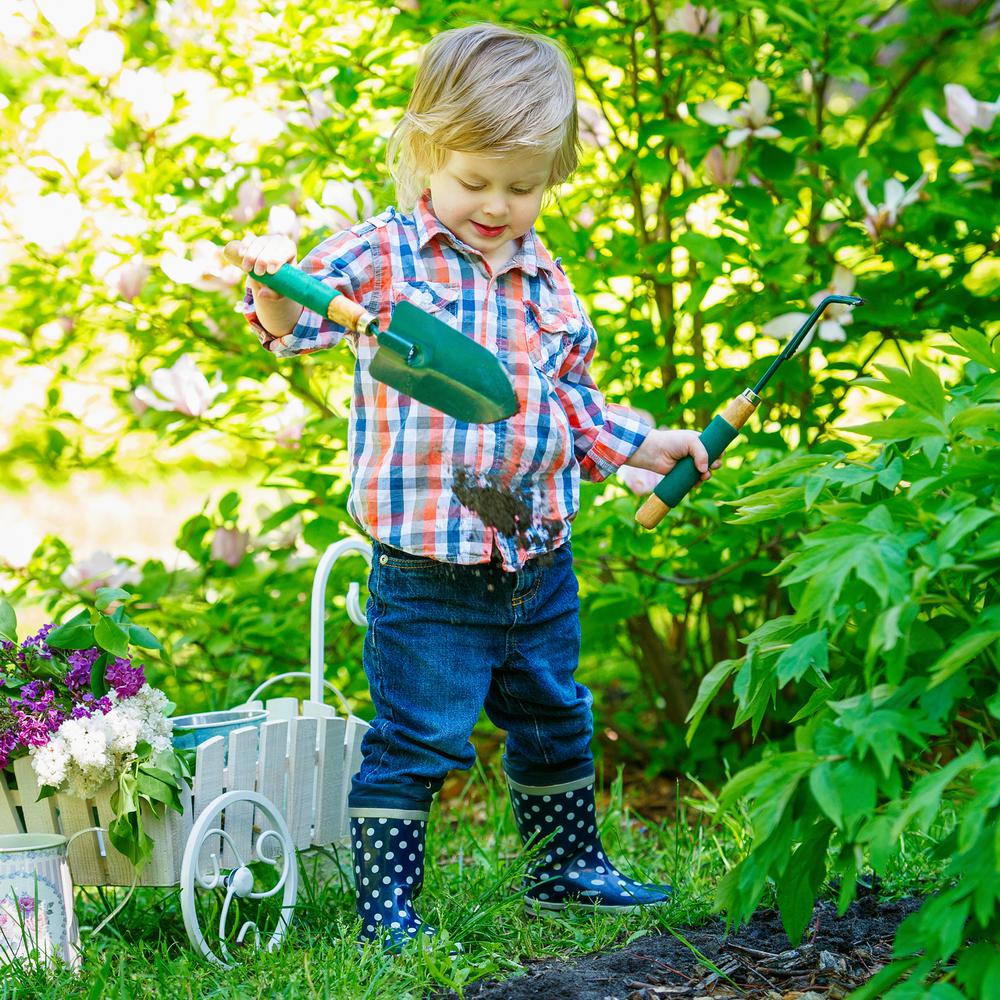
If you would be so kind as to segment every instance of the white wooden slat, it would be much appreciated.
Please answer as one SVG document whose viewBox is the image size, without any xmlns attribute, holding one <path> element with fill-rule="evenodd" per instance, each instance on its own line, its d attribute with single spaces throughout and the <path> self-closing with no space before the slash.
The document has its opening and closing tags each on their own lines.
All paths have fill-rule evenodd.
<svg viewBox="0 0 1000 1000">
<path fill-rule="evenodd" d="M 183 808 L 183 812 L 179 814 L 171 810 L 169 814 L 174 833 L 173 839 L 174 857 L 174 867 L 179 879 L 184 854 L 193 824 L 193 792 L 190 785 L 181 778 L 181 791 L 179 795 Z"/>
<path fill-rule="evenodd" d="M 313 809 L 313 801 L 316 766 L 316 748 L 318 719 L 298 716 L 292 723 L 288 757 L 289 763 L 287 808 L 283 811 L 295 849 L 303 849 L 310 846 Z"/>
<path fill-rule="evenodd" d="M 196 820 L 201 814 L 224 790 L 224 765 L 225 741 L 222 736 L 216 736 L 199 745 L 197 749 L 194 776 L 193 793 L 194 801 L 192 821 Z M 204 839 L 196 865 L 199 874 L 214 871 L 212 856 L 221 864 L 221 837 L 214 835 Z"/>
<path fill-rule="evenodd" d="M 134 875 L 134 869 L 130 861 L 112 845 L 106 833 L 103 837 L 106 853 L 106 861 L 108 873 L 106 884 L 131 886 Z M 93 799 L 98 815 L 98 824 L 105 830 L 109 829 L 115 818 L 110 801 L 115 786 L 109 783 L 104 786 Z"/>
<path fill-rule="evenodd" d="M 105 854 L 106 832 L 90 831 L 77 838 L 68 849 L 68 857 L 73 883 L 81 885 L 109 885 L 110 873 Z M 93 801 L 66 794 L 60 794 L 55 797 L 62 832 L 68 839 L 78 832 L 100 825 L 95 813 Z"/>
<path fill-rule="evenodd" d="M 315 822 L 312 841 L 314 845 L 328 845 L 339 835 L 343 818 L 345 770 L 345 740 L 347 720 L 342 718 L 326 718 L 321 721 L 319 733 L 316 790 Z"/>
<path fill-rule="evenodd" d="M 39 790 L 30 759 L 25 756 L 14 761 L 14 771 L 18 786 L 18 791 L 21 809 L 24 817 L 26 832 L 39 833 L 59 833 L 56 817 L 53 796 L 36 802 Z"/>
<path fill-rule="evenodd" d="M 15 796 L 14 792 L 9 787 L 4 773 L 0 770 L 0 834 L 12 834 L 25 832 L 21 821 L 17 814 Z"/>
<path fill-rule="evenodd" d="M 253 791 L 255 787 L 258 752 L 258 726 L 249 726 L 230 733 L 225 780 L 226 791 L 240 790 Z M 254 808 L 250 803 L 238 802 L 227 807 L 225 817 L 225 830 L 232 839 L 232 845 L 224 839 L 222 861 L 224 867 L 231 868 L 237 865 L 240 859 L 246 864 L 251 860 L 252 830 L 254 819 Z"/>
<path fill-rule="evenodd" d="M 343 798 L 341 810 L 342 816 L 339 837 L 349 837 L 350 830 L 347 806 L 347 799 L 351 785 L 351 780 L 358 771 L 361 763 L 361 743 L 364 735 L 370 727 L 366 722 L 352 715 L 347 721 L 347 729 L 345 737 L 345 760 Z"/>
<path fill-rule="evenodd" d="M 283 697 L 281 698 L 269 699 L 266 704 L 269 719 L 282 719 L 291 720 L 296 718 L 299 713 L 299 704 L 298 699 L 291 697 Z"/>
<path fill-rule="evenodd" d="M 180 873 L 174 862 L 173 832 L 166 813 L 158 820 L 145 803 L 141 807 L 143 825 L 146 832 L 153 841 L 153 854 L 142 871 L 139 881 L 141 886 L 167 886 L 176 884 Z"/>
<path fill-rule="evenodd" d="M 257 788 L 260 793 L 271 801 L 277 809 L 286 815 L 285 793 L 287 770 L 287 754 L 289 722 L 285 720 L 266 721 L 260 728 L 260 751 L 258 761 Z"/>
<path fill-rule="evenodd" d="M 320 702 L 305 700 L 302 704 L 301 714 L 304 716 L 322 719 L 332 717 L 336 717 L 337 713 L 333 706 Z"/>
</svg>

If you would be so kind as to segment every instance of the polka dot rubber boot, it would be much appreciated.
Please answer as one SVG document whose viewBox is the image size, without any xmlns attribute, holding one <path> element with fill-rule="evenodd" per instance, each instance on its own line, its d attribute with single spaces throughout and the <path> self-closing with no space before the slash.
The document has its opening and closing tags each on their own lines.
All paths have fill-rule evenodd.
<svg viewBox="0 0 1000 1000">
<path fill-rule="evenodd" d="M 607 858 L 599 836 L 594 796 L 594 778 L 590 777 L 551 786 L 526 786 L 508 779 L 515 820 L 523 842 L 532 845 L 546 840 L 540 858 L 528 872 L 525 883 L 530 886 L 525 896 L 525 909 L 539 915 L 575 904 L 604 911 L 623 912 L 667 902 L 672 894 L 671 886 L 640 883 L 622 874 Z"/>
<path fill-rule="evenodd" d="M 395 951 L 422 935 L 433 937 L 435 929 L 421 920 L 414 910 L 412 899 L 419 894 L 423 883 L 426 819 L 366 815 L 351 817 L 351 828 L 356 890 L 357 911 L 361 921 L 360 943 L 382 940 L 385 951 Z"/>
</svg>

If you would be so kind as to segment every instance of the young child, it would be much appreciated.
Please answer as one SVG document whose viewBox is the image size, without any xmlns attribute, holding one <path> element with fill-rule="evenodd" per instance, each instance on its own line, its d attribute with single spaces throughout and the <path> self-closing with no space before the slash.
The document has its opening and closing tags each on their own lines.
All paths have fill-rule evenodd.
<svg viewBox="0 0 1000 1000">
<path fill-rule="evenodd" d="M 641 884 L 620 873 L 603 852 L 595 813 L 591 693 L 574 679 L 580 648 L 579 603 L 570 547 L 570 524 L 578 509 L 579 480 L 601 481 L 625 463 L 664 474 L 688 454 L 707 480 L 708 455 L 695 432 L 653 430 L 626 407 L 605 402 L 589 373 L 597 335 L 558 260 L 553 260 L 533 228 L 546 191 L 569 177 L 576 165 L 577 118 L 573 76 L 562 50 L 543 37 L 483 24 L 442 32 L 427 47 L 405 115 L 389 140 L 389 158 L 400 206 L 323 241 L 299 265 L 363 306 L 386 330 L 396 303 L 409 300 L 491 350 L 507 369 L 521 406 L 517 415 L 496 424 L 464 424 L 369 377 L 374 342 L 269 291 L 252 277 L 295 261 L 295 247 L 283 236 L 246 237 L 242 264 L 249 272 L 246 312 L 264 347 L 280 356 L 308 353 L 349 339 L 357 355 L 349 430 L 352 476 L 349 512 L 373 540 L 364 664 L 376 713 L 349 798 L 361 940 L 383 939 L 391 949 L 430 929 L 412 905 L 423 881 L 425 830 L 432 798 L 451 769 L 469 769 L 475 760 L 470 735 L 482 709 L 507 735 L 504 765 L 518 828 L 524 842 L 550 839 L 531 873 L 526 901 L 533 910 L 557 910 L 575 901 L 612 912 L 667 901 L 669 886 Z"/>
</svg>

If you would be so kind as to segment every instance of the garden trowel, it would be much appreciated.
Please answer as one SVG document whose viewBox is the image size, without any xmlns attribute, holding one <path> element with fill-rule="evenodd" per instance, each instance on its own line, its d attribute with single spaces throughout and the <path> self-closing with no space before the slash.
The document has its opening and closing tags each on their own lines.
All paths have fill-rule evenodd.
<svg viewBox="0 0 1000 1000">
<path fill-rule="evenodd" d="M 283 265 L 275 274 L 251 274 L 254 280 L 361 335 L 374 335 L 379 345 L 368 369 L 372 377 L 415 399 L 466 423 L 490 423 L 506 419 L 518 411 L 518 401 L 504 368 L 488 350 L 445 323 L 403 300 L 395 308 L 388 330 L 379 330 L 376 317 L 342 293 L 290 264 Z M 241 242 L 235 241 L 228 244 L 223 254 L 228 262 L 242 266 Z"/>
</svg>

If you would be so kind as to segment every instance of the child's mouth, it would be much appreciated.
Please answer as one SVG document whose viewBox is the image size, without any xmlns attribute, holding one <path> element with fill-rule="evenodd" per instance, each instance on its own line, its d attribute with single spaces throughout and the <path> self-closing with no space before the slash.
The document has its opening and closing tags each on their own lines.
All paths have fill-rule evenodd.
<svg viewBox="0 0 1000 1000">
<path fill-rule="evenodd" d="M 472 225 L 476 228 L 477 232 L 482 236 L 492 238 L 500 235 L 506 227 L 502 226 L 488 227 L 472 221 Z"/>
</svg>

